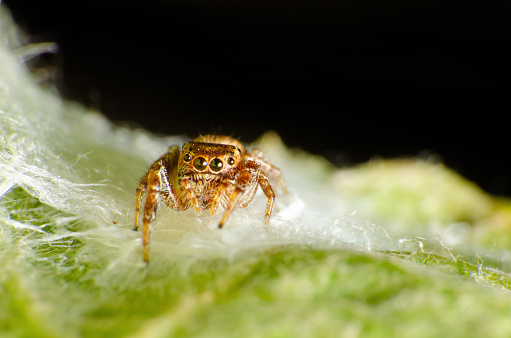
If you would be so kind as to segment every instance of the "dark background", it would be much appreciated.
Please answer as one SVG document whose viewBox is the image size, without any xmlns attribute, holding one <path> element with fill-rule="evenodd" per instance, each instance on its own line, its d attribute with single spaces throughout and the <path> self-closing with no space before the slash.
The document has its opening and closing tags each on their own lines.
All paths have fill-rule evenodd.
<svg viewBox="0 0 511 338">
<path fill-rule="evenodd" d="M 509 53 L 511 22 L 509 1 L 443 0 L 343 0 L 173 1 L 141 1 L 89 0 L 85 2 L 60 1 L 3 0 L 18 22 L 30 35 L 33 42 L 54 41 L 60 46 L 58 54 L 44 57 L 41 62 L 58 70 L 54 79 L 63 96 L 100 110 L 112 120 L 122 123 L 129 121 L 157 133 L 172 134 L 226 133 L 249 143 L 267 130 L 277 130 L 287 145 L 323 155 L 339 166 L 359 163 L 375 157 L 391 157 L 435 153 L 447 164 L 491 193 L 510 195 L 511 165 L 509 161 Z"/>
</svg>

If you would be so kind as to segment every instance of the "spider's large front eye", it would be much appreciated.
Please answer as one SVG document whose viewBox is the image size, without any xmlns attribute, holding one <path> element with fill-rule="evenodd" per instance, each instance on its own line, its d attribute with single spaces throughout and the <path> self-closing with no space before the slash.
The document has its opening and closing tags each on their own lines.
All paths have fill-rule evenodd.
<svg viewBox="0 0 511 338">
<path fill-rule="evenodd" d="M 193 165 L 197 170 L 202 171 L 206 169 L 208 164 L 205 158 L 201 157 L 194 158 Z"/>
<path fill-rule="evenodd" d="M 191 156 L 189 154 L 185 154 L 183 155 L 183 159 L 185 162 L 189 162 L 191 160 Z"/>
<path fill-rule="evenodd" d="M 212 160 L 211 159 L 210 166 L 211 170 L 215 172 L 216 172 L 220 171 L 223 167 L 223 163 L 220 159 L 216 158 Z"/>
</svg>

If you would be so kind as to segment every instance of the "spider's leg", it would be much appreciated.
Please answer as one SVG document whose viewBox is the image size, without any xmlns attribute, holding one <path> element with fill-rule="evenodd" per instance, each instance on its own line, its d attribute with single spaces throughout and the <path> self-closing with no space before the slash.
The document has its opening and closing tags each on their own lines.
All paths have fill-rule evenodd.
<svg viewBox="0 0 511 338">
<path fill-rule="evenodd" d="M 147 179 L 147 194 L 143 218 L 143 258 L 146 263 L 150 262 L 149 261 L 149 241 L 151 228 L 151 224 L 155 218 L 159 201 L 160 194 L 161 190 L 160 178 L 159 171 L 154 171 L 150 170 L 148 174 Z"/>
<path fill-rule="evenodd" d="M 260 168 L 259 164 L 253 161 L 247 161 L 238 177 L 237 177 L 234 190 L 229 197 L 229 203 L 219 224 L 219 228 L 223 227 L 233 209 L 240 203 L 241 203 L 243 207 L 247 205 L 253 198 L 255 194 L 257 187 L 257 178 L 260 173 Z"/>
<path fill-rule="evenodd" d="M 139 226 L 140 214 L 144 194 L 147 190 L 148 182 L 148 176 L 151 171 L 159 172 L 162 184 L 163 184 L 163 192 L 166 198 L 166 203 L 170 208 L 172 203 L 175 205 L 177 201 L 175 189 L 169 180 L 169 174 L 168 170 L 175 171 L 180 151 L 178 146 L 171 146 L 169 151 L 152 164 L 148 171 L 141 180 L 136 190 L 136 199 L 134 231 L 138 231 Z"/>
<path fill-rule="evenodd" d="M 135 214 L 135 218 L 134 231 L 138 231 L 139 225 L 140 213 L 140 209 L 142 204 L 143 198 L 144 193 L 146 192 L 147 180 L 147 175 L 145 175 L 142 179 L 138 186 L 136 190 L 136 201 Z"/>
<path fill-rule="evenodd" d="M 162 167 L 160 171 L 160 185 L 161 183 L 160 191 L 163 196 L 162 200 L 168 207 L 173 209 L 180 210 L 182 207 L 180 199 L 178 199 L 178 194 L 174 186 L 170 181 L 170 178 L 168 173 L 166 167 Z"/>
<path fill-rule="evenodd" d="M 272 211 L 275 198 L 275 195 L 266 175 L 263 171 L 260 171 L 258 182 L 268 200 L 267 203 L 265 217 L 265 225 L 268 225 Z"/>
<path fill-rule="evenodd" d="M 276 180 L 281 189 L 284 194 L 288 194 L 289 193 L 282 175 L 280 169 L 268 163 L 265 164 L 269 165 L 267 169 L 263 163 L 261 168 L 267 172 L 271 173 L 272 177 Z"/>
<path fill-rule="evenodd" d="M 139 227 L 139 219 L 143 196 L 147 190 L 147 195 L 143 212 L 143 257 L 145 262 L 149 261 L 148 247 L 151 228 L 151 224 L 156 216 L 158 204 L 163 195 L 163 201 L 170 207 L 176 208 L 178 199 L 173 185 L 172 184 L 177 166 L 177 162 L 179 154 L 179 146 L 174 146 L 169 148 L 169 152 L 165 154 L 159 159 L 155 161 L 141 181 L 136 191 L 136 200 L 135 223 L 134 230 L 137 231 Z"/>
<path fill-rule="evenodd" d="M 261 166 L 261 170 L 265 172 L 269 177 L 278 183 L 284 194 L 289 194 L 282 174 L 279 168 L 271 164 L 267 161 L 266 156 L 262 150 L 258 149 L 253 149 L 250 155 L 258 159 L 258 162 Z"/>
</svg>

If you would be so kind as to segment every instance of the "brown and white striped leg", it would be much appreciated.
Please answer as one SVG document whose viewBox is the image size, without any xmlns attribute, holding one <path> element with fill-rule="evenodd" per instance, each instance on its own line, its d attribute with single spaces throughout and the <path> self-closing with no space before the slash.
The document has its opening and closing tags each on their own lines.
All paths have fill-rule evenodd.
<svg viewBox="0 0 511 338">
<path fill-rule="evenodd" d="M 147 194 L 143 217 L 143 258 L 146 263 L 150 262 L 149 261 L 149 243 L 151 228 L 152 223 L 156 216 L 161 191 L 160 178 L 159 171 L 149 171 L 147 179 Z"/>
<path fill-rule="evenodd" d="M 168 153 L 162 156 L 159 160 L 155 161 L 147 173 L 142 179 L 136 191 L 136 199 L 135 222 L 134 230 L 137 231 L 139 227 L 140 215 L 144 192 L 148 191 L 143 212 L 143 253 L 144 261 L 149 262 L 149 256 L 148 250 L 151 228 L 151 224 L 155 218 L 159 202 L 162 201 L 168 206 L 172 208 L 178 208 L 178 199 L 174 187 L 171 183 L 171 173 L 169 173 L 167 168 L 172 170 L 176 165 L 179 154 L 179 147 L 175 146 L 170 148 Z"/>
<path fill-rule="evenodd" d="M 168 167 L 171 170 L 176 167 L 180 152 L 179 146 L 171 146 L 169 151 L 152 164 L 148 171 L 141 180 L 136 190 L 136 201 L 135 214 L 134 231 L 138 231 L 140 218 L 140 212 L 144 194 L 147 190 L 148 186 L 148 176 L 150 172 L 157 172 L 161 183 L 163 192 L 165 197 L 164 202 L 170 207 L 174 207 L 171 205 L 176 205 L 177 201 L 174 188 L 169 180 L 171 172 L 170 174 L 167 170 Z"/>
</svg>

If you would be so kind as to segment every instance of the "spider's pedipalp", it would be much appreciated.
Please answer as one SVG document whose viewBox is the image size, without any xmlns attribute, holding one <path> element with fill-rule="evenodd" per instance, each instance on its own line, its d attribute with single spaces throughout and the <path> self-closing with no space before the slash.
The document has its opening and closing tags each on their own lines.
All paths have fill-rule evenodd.
<svg viewBox="0 0 511 338">
<path fill-rule="evenodd" d="M 232 194 L 231 193 L 229 203 L 227 207 L 227 208 L 224 212 L 223 216 L 220 222 L 218 228 L 222 228 L 227 220 L 232 211 L 235 207 L 239 199 L 243 193 L 243 189 L 240 187 L 236 187 Z"/>
</svg>

